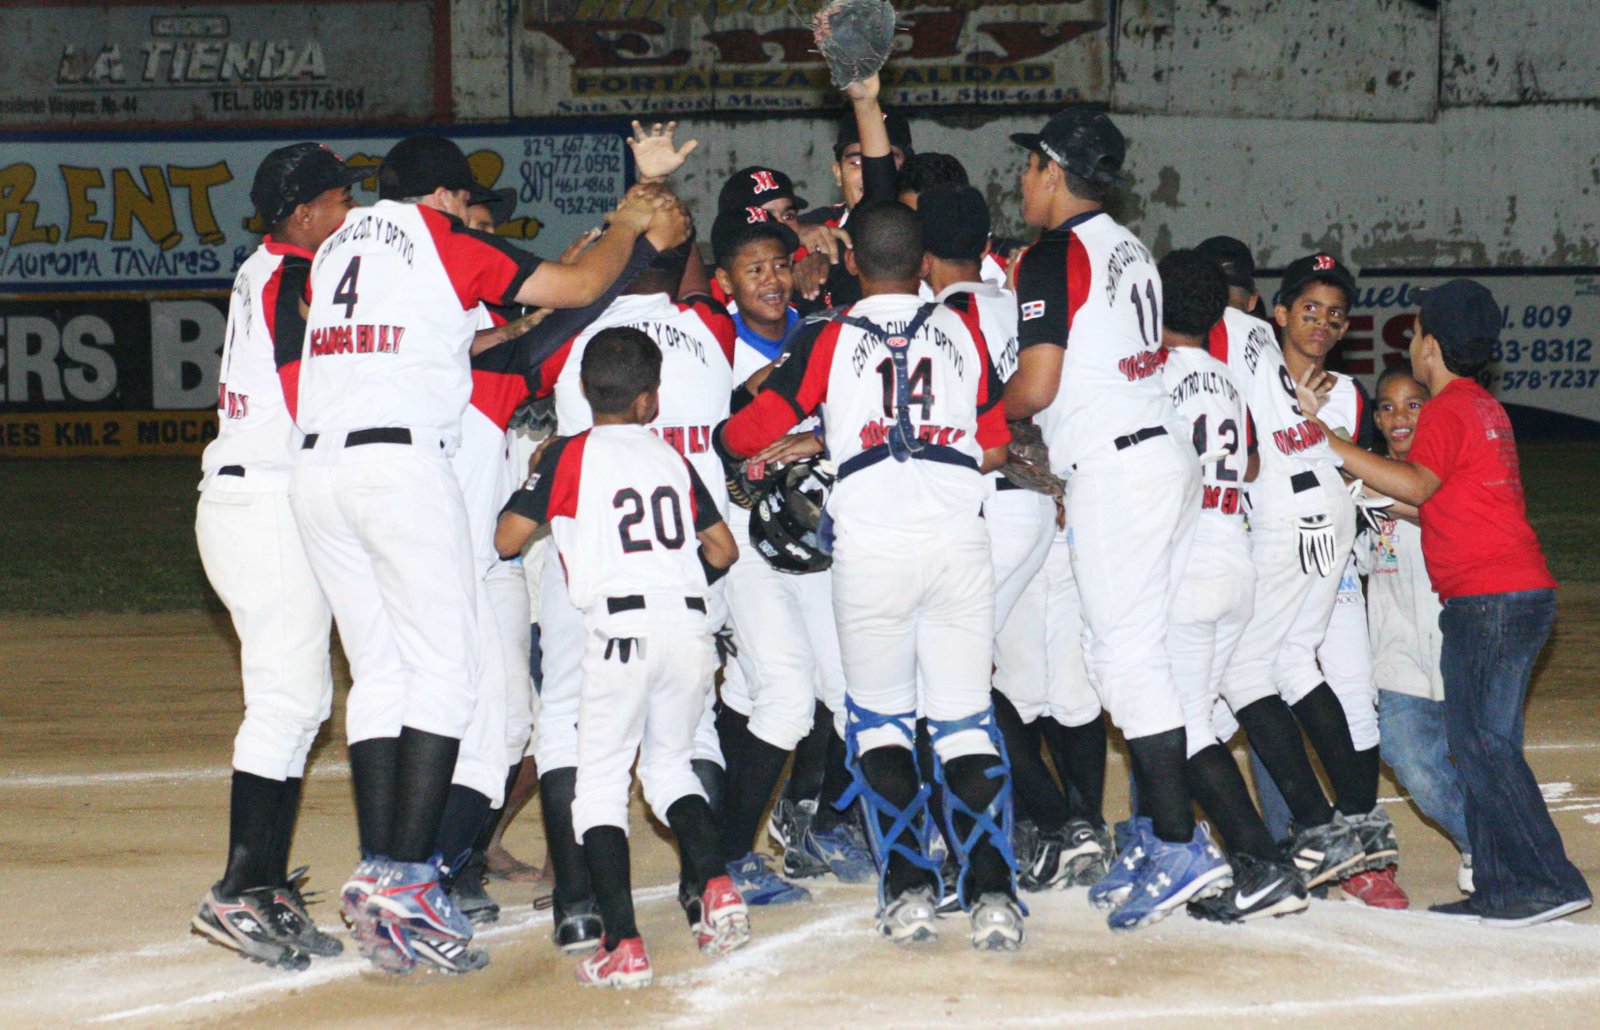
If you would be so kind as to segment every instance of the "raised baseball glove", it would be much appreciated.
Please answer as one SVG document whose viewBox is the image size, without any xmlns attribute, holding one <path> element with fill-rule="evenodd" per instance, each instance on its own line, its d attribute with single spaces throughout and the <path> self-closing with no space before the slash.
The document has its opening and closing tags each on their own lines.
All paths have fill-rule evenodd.
<svg viewBox="0 0 1600 1030">
<path fill-rule="evenodd" d="M 813 17 L 812 27 L 817 49 L 829 66 L 832 85 L 841 89 L 877 74 L 889 59 L 896 27 L 896 11 L 886 0 L 832 0 Z"/>
<path fill-rule="evenodd" d="M 1020 420 L 1008 423 L 1013 437 L 1007 447 L 1007 460 L 999 470 L 1004 477 L 1018 487 L 1056 497 L 1064 495 L 1064 482 L 1052 473 L 1047 446 L 1038 427 L 1032 421 Z"/>
</svg>

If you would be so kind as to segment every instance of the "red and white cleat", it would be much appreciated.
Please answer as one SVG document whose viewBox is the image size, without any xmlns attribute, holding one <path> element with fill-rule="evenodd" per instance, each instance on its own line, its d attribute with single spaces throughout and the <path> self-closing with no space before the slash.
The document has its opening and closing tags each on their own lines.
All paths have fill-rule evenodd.
<svg viewBox="0 0 1600 1030">
<path fill-rule="evenodd" d="M 621 989 L 633 989 L 647 987 L 652 983 L 653 975 L 650 962 L 641 938 L 632 936 L 619 942 L 616 947 L 608 951 L 602 942 L 591 955 L 576 966 L 576 979 L 584 986 L 611 987 Z"/>
<path fill-rule="evenodd" d="M 697 945 L 705 955 L 722 955 L 730 953 L 748 943 L 750 935 L 748 911 L 745 903 L 729 876 L 720 876 L 709 880 L 701 897 L 701 918 L 694 928 Z"/>
<path fill-rule="evenodd" d="M 1396 867 L 1392 865 L 1378 870 L 1358 873 L 1341 882 L 1342 890 L 1352 898 L 1370 907 L 1389 910 L 1403 910 L 1409 908 L 1409 898 L 1396 881 Z"/>
</svg>

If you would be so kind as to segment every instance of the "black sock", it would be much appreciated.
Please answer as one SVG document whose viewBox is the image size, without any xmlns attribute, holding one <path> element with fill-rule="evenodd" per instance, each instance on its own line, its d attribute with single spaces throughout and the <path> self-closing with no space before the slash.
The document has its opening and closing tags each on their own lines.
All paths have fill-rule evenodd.
<svg viewBox="0 0 1600 1030">
<path fill-rule="evenodd" d="M 541 804 L 548 858 L 554 875 L 555 920 L 558 924 L 567 910 L 593 900 L 593 892 L 582 845 L 575 839 L 572 815 L 572 805 L 575 794 L 576 768 L 566 767 L 542 773 L 539 782 Z"/>
<path fill-rule="evenodd" d="M 1032 724 L 1024 724 L 1012 703 L 998 691 L 991 691 L 996 721 L 1002 735 L 1009 757 L 1018 817 L 1025 815 L 1042 830 L 1048 832 L 1058 830 L 1072 817 L 1066 797 L 1052 777 L 1042 758 L 1039 719 Z"/>
<path fill-rule="evenodd" d="M 384 737 L 364 740 L 350 745 L 348 749 L 357 814 L 360 848 L 366 856 L 391 856 L 396 806 L 398 737 Z"/>
<path fill-rule="evenodd" d="M 814 832 L 827 832 L 837 827 L 848 817 L 834 805 L 851 786 L 853 779 L 845 760 L 846 750 L 844 739 L 830 729 L 829 733 L 823 779 L 820 791 L 818 809 L 812 824 Z"/>
<path fill-rule="evenodd" d="M 742 759 L 742 750 L 745 738 L 748 733 L 749 717 L 732 709 L 725 704 L 719 703 L 716 709 L 715 726 L 726 769 L 730 775 L 736 776 Z"/>
<path fill-rule="evenodd" d="M 1186 844 L 1193 838 L 1194 826 L 1185 768 L 1186 734 L 1183 728 L 1127 740 L 1137 786 L 1140 812 L 1148 814 L 1156 836 L 1164 842 Z"/>
<path fill-rule="evenodd" d="M 1347 815 L 1366 814 L 1376 805 L 1376 754 L 1372 765 L 1370 781 L 1364 782 L 1365 769 L 1352 744 L 1347 718 L 1337 696 L 1328 684 L 1323 683 L 1290 707 L 1313 745 L 1332 786 L 1338 810 Z"/>
<path fill-rule="evenodd" d="M 584 835 L 582 853 L 588 881 L 592 882 L 605 932 L 605 947 L 612 950 L 621 940 L 638 936 L 631 890 L 630 856 L 627 835 L 623 828 L 605 825 L 591 828 Z"/>
<path fill-rule="evenodd" d="M 1353 753 L 1354 762 L 1353 791 L 1350 801 L 1350 810 L 1345 814 L 1354 815 L 1370 812 L 1377 807 L 1377 800 L 1380 754 L 1380 748 L 1376 746 Z"/>
<path fill-rule="evenodd" d="M 391 857 L 400 862 L 427 862 L 437 851 L 440 822 L 449 794 L 460 745 L 459 739 L 403 726 L 397 751 L 397 807 Z"/>
<path fill-rule="evenodd" d="M 709 759 L 694 758 L 691 762 L 691 768 L 707 795 L 707 801 L 712 811 L 720 816 L 724 809 L 726 790 L 726 774 L 724 767 Z"/>
<path fill-rule="evenodd" d="M 981 813 L 994 799 L 1003 785 L 1005 778 L 989 774 L 1001 764 L 998 757 L 989 755 L 969 755 L 951 760 L 944 767 L 945 779 L 951 791 L 969 808 Z M 985 893 L 996 892 L 1011 894 L 1011 875 L 1004 858 L 990 836 L 985 834 L 979 837 L 969 854 L 965 894 L 970 902 Z M 956 811 L 950 814 L 954 832 L 964 840 L 971 834 L 976 823 L 971 817 Z"/>
<path fill-rule="evenodd" d="M 1040 729 L 1067 796 L 1072 817 L 1087 819 L 1095 828 L 1104 828 L 1103 804 L 1107 758 L 1107 733 L 1104 713 L 1082 726 L 1066 727 L 1050 717 L 1040 717 Z"/>
<path fill-rule="evenodd" d="M 696 896 L 703 894 L 707 882 L 714 877 L 726 875 L 725 864 L 719 859 L 715 823 L 711 809 L 705 800 L 695 795 L 688 795 L 676 801 L 666 811 L 666 821 L 678 840 L 680 855 L 680 887 Z"/>
<path fill-rule="evenodd" d="M 861 773 L 873 789 L 894 807 L 903 811 L 913 802 L 920 785 L 913 752 L 909 749 L 895 746 L 882 746 L 869 750 L 860 756 Z M 884 835 L 883 850 L 888 857 L 884 883 L 886 898 L 893 899 L 913 888 L 932 885 L 937 893 L 938 884 L 927 871 L 919 868 L 901 854 L 888 850 L 892 841 L 886 837 L 892 826 L 892 819 L 887 813 L 879 813 L 868 807 L 869 817 L 879 818 L 879 833 Z M 914 848 L 910 836 L 916 831 L 909 829 L 901 843 Z"/>
<path fill-rule="evenodd" d="M 1296 824 L 1302 828 L 1323 825 L 1332 818 L 1333 810 L 1328 804 L 1313 770 L 1303 744 L 1298 723 L 1288 705 L 1278 695 L 1271 695 L 1238 709 L 1235 714 L 1238 722 L 1245 730 L 1251 746 L 1268 771 L 1290 809 Z"/>
<path fill-rule="evenodd" d="M 439 825 L 437 848 L 444 864 L 454 872 L 458 871 L 472 851 L 491 810 L 489 798 L 480 792 L 460 784 L 451 784 Z"/>
<path fill-rule="evenodd" d="M 275 810 L 272 845 L 266 868 L 270 883 L 275 885 L 288 883 L 288 862 L 302 793 L 303 777 L 293 777 L 283 781 L 281 794 Z"/>
<path fill-rule="evenodd" d="M 751 851 L 760 824 L 789 753 L 751 734 L 747 727 L 736 730 L 739 759 L 736 767 L 731 760 L 724 807 L 721 811 L 720 853 L 725 862 L 735 861 Z"/>
<path fill-rule="evenodd" d="M 228 863 L 217 891 L 227 895 L 236 895 L 242 890 L 275 884 L 281 881 L 273 880 L 270 866 L 279 805 L 285 782 L 234 770 L 231 783 Z"/>
<path fill-rule="evenodd" d="M 830 739 L 835 736 L 833 714 L 821 701 L 814 706 L 814 720 L 811 732 L 797 744 L 788 782 L 783 796 L 790 801 L 817 800 L 822 791 Z"/>
<path fill-rule="evenodd" d="M 1281 855 L 1252 799 L 1238 766 L 1227 749 L 1219 744 L 1211 744 L 1187 759 L 1187 780 L 1194 798 L 1211 819 L 1231 854 L 1248 854 L 1267 861 L 1281 861 Z"/>
</svg>

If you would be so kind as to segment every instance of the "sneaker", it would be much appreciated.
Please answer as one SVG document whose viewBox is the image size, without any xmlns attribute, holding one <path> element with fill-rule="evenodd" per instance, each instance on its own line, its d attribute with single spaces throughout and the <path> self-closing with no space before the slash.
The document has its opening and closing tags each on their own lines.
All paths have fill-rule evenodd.
<svg viewBox="0 0 1600 1030">
<path fill-rule="evenodd" d="M 937 940 L 936 908 L 931 887 L 917 887 L 909 890 L 888 902 L 880 911 L 877 918 L 879 931 L 896 944 L 907 945 Z"/>
<path fill-rule="evenodd" d="M 419 933 L 409 936 L 409 942 L 417 958 L 428 963 L 444 972 L 452 974 L 462 974 L 486 967 L 489 963 L 489 956 L 483 949 L 470 947 L 459 940 Z"/>
<path fill-rule="evenodd" d="M 487 868 L 486 854 L 474 850 L 456 870 L 441 869 L 448 895 L 457 908 L 466 915 L 473 925 L 483 925 L 497 922 L 500 914 L 500 906 L 487 894 L 484 882 Z"/>
<path fill-rule="evenodd" d="M 1340 885 L 1345 894 L 1370 907 L 1389 910 L 1403 910 L 1409 908 L 1409 898 L 1396 881 L 1396 869 L 1392 865 L 1380 870 L 1360 872 L 1342 881 Z"/>
<path fill-rule="evenodd" d="M 1202 825 L 1196 825 L 1191 841 L 1183 844 L 1162 841 L 1152 833 L 1145 845 L 1147 852 L 1125 901 L 1112 910 L 1107 921 L 1112 930 L 1130 930 L 1153 924 L 1187 901 L 1220 892 L 1232 884 L 1232 870 Z"/>
<path fill-rule="evenodd" d="M 1477 922 L 1481 918 L 1475 898 L 1469 897 L 1456 901 L 1428 906 L 1428 912 L 1434 915 L 1464 921 Z"/>
<path fill-rule="evenodd" d="M 274 889 L 274 899 L 279 929 L 293 940 L 297 948 L 313 956 L 322 957 L 337 956 L 343 952 L 343 942 L 319 929 L 307 910 L 307 896 L 298 887 L 307 877 L 309 867 L 299 867 L 289 874 L 285 883 Z"/>
<path fill-rule="evenodd" d="M 253 961 L 283 969 L 302 971 L 310 965 L 310 956 L 281 931 L 271 888 L 257 888 L 232 896 L 219 894 L 215 885 L 202 900 L 191 924 L 193 931 Z"/>
<path fill-rule="evenodd" d="M 795 801 L 781 797 L 775 804 L 767 828 L 770 840 L 783 850 L 783 875 L 792 879 L 811 878 L 827 874 L 830 870 L 827 863 L 806 851 L 802 845 L 818 807 L 818 802 L 814 800 Z"/>
<path fill-rule="evenodd" d="M 589 950 L 602 943 L 603 925 L 595 903 L 591 898 L 563 910 L 558 908 L 552 940 L 563 953 L 574 954 Z"/>
<path fill-rule="evenodd" d="M 974 949 L 982 951 L 1015 951 L 1020 949 L 1025 937 L 1022 911 L 1016 900 L 1001 892 L 987 892 L 980 896 L 970 911 L 971 939 Z"/>
<path fill-rule="evenodd" d="M 700 919 L 695 929 L 696 943 L 702 953 L 710 955 L 726 955 L 748 943 L 750 936 L 748 908 L 729 876 L 713 877 L 707 884 L 701 896 Z"/>
<path fill-rule="evenodd" d="M 1025 890 L 1034 892 L 1052 889 L 1063 889 L 1083 883 L 1091 870 L 1094 875 L 1088 882 L 1096 882 L 1103 876 L 1106 868 L 1105 857 L 1099 838 L 1093 826 L 1084 819 L 1072 819 L 1059 829 L 1038 832 L 1032 862 L 1019 872 L 1019 885 Z"/>
<path fill-rule="evenodd" d="M 821 832 L 808 828 L 802 840 L 802 850 L 823 863 L 841 881 L 847 883 L 870 882 L 877 874 L 877 867 L 870 853 L 857 835 L 860 831 L 846 823 L 841 823 L 832 830 Z"/>
<path fill-rule="evenodd" d="M 1534 901 L 1516 904 L 1500 910 L 1480 912 L 1480 924 L 1486 928 L 1511 929 L 1531 926 L 1561 918 L 1590 907 L 1592 899 L 1586 897 L 1566 902 L 1556 903 Z"/>
<path fill-rule="evenodd" d="M 942 917 L 961 911 L 961 905 L 959 888 L 960 870 L 960 862 L 948 856 L 940 863 L 940 891 L 936 907 L 937 914 Z"/>
<path fill-rule="evenodd" d="M 1336 880 L 1363 867 L 1365 853 L 1359 833 L 1341 817 L 1337 815 L 1327 823 L 1299 830 L 1293 835 L 1286 851 L 1308 890 Z"/>
<path fill-rule="evenodd" d="M 1145 817 L 1136 817 L 1128 821 L 1118 823 L 1115 828 L 1117 858 L 1104 875 L 1089 887 L 1089 900 L 1095 908 L 1103 910 L 1113 908 L 1127 898 L 1146 856 L 1149 843 L 1154 839 L 1150 820 Z"/>
<path fill-rule="evenodd" d="M 1381 804 L 1368 813 L 1348 817 L 1336 814 L 1336 820 L 1342 820 L 1351 826 L 1360 838 L 1364 854 L 1363 867 L 1370 871 L 1377 871 L 1397 865 L 1399 851 L 1394 825 Z"/>
<path fill-rule="evenodd" d="M 1308 893 L 1295 870 L 1286 864 L 1266 861 L 1248 854 L 1232 855 L 1233 884 L 1214 896 L 1189 901 L 1187 908 L 1188 914 L 1194 918 L 1225 923 L 1236 923 L 1271 917 L 1279 917 L 1306 910 L 1309 906 Z"/>
<path fill-rule="evenodd" d="M 1458 890 L 1465 895 L 1471 895 L 1475 889 L 1473 876 L 1472 855 L 1468 853 L 1462 853 L 1460 864 L 1458 868 L 1457 879 Z"/>
<path fill-rule="evenodd" d="M 771 868 L 772 857 L 752 852 L 727 865 L 728 874 L 747 905 L 754 906 L 788 904 L 810 900 L 810 892 L 804 888 L 781 879 Z"/>
<path fill-rule="evenodd" d="M 598 987 L 604 986 L 622 989 L 635 989 L 649 986 L 653 978 L 650 962 L 641 938 L 631 937 L 618 942 L 615 948 L 608 951 L 602 943 L 576 967 L 576 978 L 583 986 Z"/>
<path fill-rule="evenodd" d="M 455 906 L 439 882 L 439 867 L 435 861 L 409 863 L 390 860 L 367 898 L 367 907 L 377 909 L 382 920 L 413 933 L 464 941 L 471 939 L 473 933 L 471 920 Z"/>
</svg>

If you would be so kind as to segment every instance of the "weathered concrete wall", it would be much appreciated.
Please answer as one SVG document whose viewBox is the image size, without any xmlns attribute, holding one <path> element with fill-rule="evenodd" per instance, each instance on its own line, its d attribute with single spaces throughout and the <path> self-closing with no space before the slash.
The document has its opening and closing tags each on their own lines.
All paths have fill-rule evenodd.
<svg viewBox="0 0 1600 1030">
<path fill-rule="evenodd" d="M 508 42 L 519 30 L 520 19 L 513 19 L 513 13 L 520 10 L 521 0 L 451 0 L 452 70 L 452 94 L 456 117 L 461 120 L 500 120 L 512 117 L 508 92 Z"/>
<path fill-rule="evenodd" d="M 1442 4 L 1442 65 L 1441 102 L 1450 105 L 1497 104 L 1600 99 L 1600 5 L 1593 0 L 1455 0 Z"/>
</svg>

